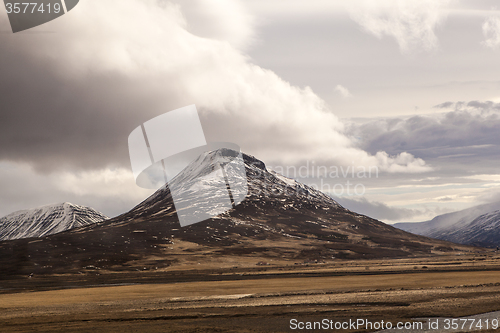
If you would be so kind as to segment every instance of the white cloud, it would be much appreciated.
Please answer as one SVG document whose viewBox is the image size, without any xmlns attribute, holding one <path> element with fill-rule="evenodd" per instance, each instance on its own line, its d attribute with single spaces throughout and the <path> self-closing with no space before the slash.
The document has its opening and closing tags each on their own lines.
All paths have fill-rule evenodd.
<svg viewBox="0 0 500 333">
<path fill-rule="evenodd" d="M 247 5 L 251 8 L 253 12 L 257 13 L 265 17 L 303 16 L 310 16 L 327 13 L 345 13 L 345 1 L 327 0 L 317 0 L 313 1 L 295 0 L 287 0 L 285 7 L 281 1 L 257 0 L 247 1 Z"/>
<path fill-rule="evenodd" d="M 188 2 L 182 1 L 178 1 L 183 15 L 186 19 L 186 29 L 190 32 L 198 36 L 226 41 L 238 49 L 245 49 L 253 42 L 255 37 L 254 32 L 255 18 L 248 13 L 242 1 L 238 0 L 193 0 Z"/>
<path fill-rule="evenodd" d="M 334 89 L 334 91 L 341 95 L 342 97 L 347 98 L 352 97 L 352 95 L 348 89 L 341 85 L 337 85 Z"/>
<path fill-rule="evenodd" d="M 138 203 L 151 195 L 153 191 L 140 188 L 134 184 L 132 172 L 125 168 L 115 169 L 106 169 L 80 172 L 74 173 L 66 171 L 55 172 L 47 174 L 40 174 L 27 164 L 23 163 L 0 162 L 0 200 L 2 204 L 0 208 L 0 217 L 18 210 L 38 207 L 44 205 L 69 201 L 75 204 L 89 206 L 111 217 L 122 213 L 132 208 Z"/>
<path fill-rule="evenodd" d="M 378 162 L 377 165 L 383 170 L 394 173 L 418 173 L 430 171 L 433 169 L 431 167 L 426 165 L 425 161 L 419 158 L 415 158 L 413 155 L 406 152 L 403 152 L 395 156 L 390 156 L 385 152 L 381 151 L 376 153 L 376 157 Z"/>
<path fill-rule="evenodd" d="M 347 209 L 378 219 L 382 221 L 400 222 L 405 221 L 412 221 L 416 219 L 422 220 L 429 216 L 433 217 L 437 215 L 433 210 L 426 209 L 424 208 L 414 209 L 390 206 L 378 201 L 371 201 L 363 197 L 357 198 L 339 197 L 332 197 L 338 202 Z"/>
<path fill-rule="evenodd" d="M 350 10 L 351 18 L 359 24 L 368 32 L 380 38 L 384 36 L 389 36 L 395 38 L 401 51 L 405 53 L 422 48 L 427 51 L 435 49 L 439 43 L 435 33 L 435 29 L 443 20 L 445 16 L 444 7 L 451 1 L 447 0 L 391 0 L 375 1 L 361 0 L 359 1 L 353 1 L 350 6 Z"/>
<path fill-rule="evenodd" d="M 500 17 L 496 16 L 491 16 L 487 19 L 486 19 L 482 26 L 483 36 L 484 34 L 485 40 L 481 43 L 485 46 L 492 49 L 497 49 L 500 45 Z"/>
</svg>

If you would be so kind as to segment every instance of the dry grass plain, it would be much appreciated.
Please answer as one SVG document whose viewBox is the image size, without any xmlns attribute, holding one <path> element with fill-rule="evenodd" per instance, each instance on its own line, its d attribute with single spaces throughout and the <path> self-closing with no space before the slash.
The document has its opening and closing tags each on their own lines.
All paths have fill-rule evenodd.
<svg viewBox="0 0 500 333">
<path fill-rule="evenodd" d="M 108 285 L 79 287 L 75 282 L 71 288 L 61 289 L 54 285 L 49 288 L 37 288 L 34 282 L 29 290 L 22 290 L 16 281 L 0 281 L 0 326 L 0 332 L 240 332 L 291 332 L 289 321 L 293 318 L 303 321 L 320 321 L 325 318 L 335 320 L 366 318 L 373 320 L 396 321 L 432 317 L 458 317 L 500 310 L 500 256 L 494 252 L 489 254 L 392 260 L 340 261 L 334 263 L 285 266 L 278 264 L 249 269 L 217 271 L 217 277 L 204 280 L 202 276 L 195 281 L 174 281 L 166 279 L 163 284 L 158 276 L 167 276 L 173 272 L 155 272 L 155 278 L 149 278 L 152 273 L 144 272 L 126 281 L 129 285 Z M 57 281 L 76 277 L 54 276 Z M 117 282 L 117 273 L 109 274 Z M 107 272 L 100 272 L 102 278 Z"/>
</svg>

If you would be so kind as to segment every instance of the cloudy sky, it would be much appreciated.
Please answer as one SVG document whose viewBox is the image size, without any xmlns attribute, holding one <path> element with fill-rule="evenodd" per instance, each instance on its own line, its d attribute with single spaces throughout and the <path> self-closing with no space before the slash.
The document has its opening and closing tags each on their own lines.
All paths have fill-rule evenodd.
<svg viewBox="0 0 500 333">
<path fill-rule="evenodd" d="M 62 201 L 91 206 L 112 217 L 128 210 L 152 193 L 135 185 L 130 166 L 127 139 L 133 129 L 153 117 L 187 105 L 196 104 L 207 140 L 236 142 L 244 151 L 261 159 L 275 170 L 286 170 L 289 175 L 328 191 L 347 207 L 388 222 L 427 220 L 435 215 L 499 199 L 500 172 L 498 172 L 500 124 L 500 14 L 495 0 L 428 0 L 334 1 L 330 0 L 248 1 L 224 0 L 82 0 L 74 10 L 56 20 L 24 32 L 12 34 L 5 10 L 0 12 L 0 216 L 19 210 Z M 327 169 L 319 178 L 316 171 Z M 296 174 L 302 166 L 306 173 Z M 376 169 L 376 173 L 361 172 Z"/>
</svg>

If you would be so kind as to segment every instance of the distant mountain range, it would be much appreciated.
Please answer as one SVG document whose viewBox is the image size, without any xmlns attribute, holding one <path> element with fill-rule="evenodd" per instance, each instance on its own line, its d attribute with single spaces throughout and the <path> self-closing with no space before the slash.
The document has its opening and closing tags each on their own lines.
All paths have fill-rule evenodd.
<svg viewBox="0 0 500 333">
<path fill-rule="evenodd" d="M 475 251 L 475 249 L 408 233 L 376 220 L 344 208 L 330 197 L 308 186 L 266 169 L 264 162 L 243 153 L 246 178 L 232 180 L 237 183 L 246 180 L 248 192 L 240 204 L 225 213 L 185 227 L 180 227 L 176 211 L 170 188 L 186 190 L 184 198 L 189 201 L 190 195 L 197 195 L 197 199 L 191 202 L 189 210 L 199 208 L 205 210 L 211 191 L 199 193 L 198 189 L 213 186 L 206 180 L 208 174 L 239 153 L 226 149 L 219 149 L 202 155 L 188 166 L 168 184 L 127 213 L 111 219 L 41 238 L 35 241 L 23 240 L 0 242 L 0 260 L 1 274 L 47 274 L 77 272 L 93 269 L 113 271 L 159 269 L 177 265 L 210 264 L 214 266 L 264 262 L 275 260 L 286 260 L 291 263 L 320 262 L 339 259 L 392 258 Z M 228 177 L 241 177 L 241 172 L 233 175 L 228 170 Z"/>
<path fill-rule="evenodd" d="M 49 205 L 33 209 L 18 211 L 10 214 L 0 219 L 0 241 L 18 239 L 24 238 L 41 237 L 84 226 L 106 220 L 108 217 L 89 207 L 79 206 L 66 202 L 64 203 Z"/>
<path fill-rule="evenodd" d="M 496 247 L 500 246 L 500 202 L 495 202 L 474 207 L 456 212 L 440 215 L 429 221 L 414 223 L 397 223 L 392 226 L 415 234 L 452 242 L 462 244 L 486 247 Z"/>
</svg>

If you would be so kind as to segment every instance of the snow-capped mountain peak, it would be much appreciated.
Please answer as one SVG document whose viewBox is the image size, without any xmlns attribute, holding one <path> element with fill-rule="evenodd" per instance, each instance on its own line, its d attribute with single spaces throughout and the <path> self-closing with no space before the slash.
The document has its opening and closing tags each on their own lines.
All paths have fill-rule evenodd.
<svg viewBox="0 0 500 333">
<path fill-rule="evenodd" d="M 489 247 L 496 247 L 500 245 L 500 211 L 498 210 L 500 206 L 500 202 L 495 202 L 476 206 L 456 212 L 440 215 L 429 221 L 414 223 L 396 223 L 393 226 L 405 231 L 420 235 L 462 244 Z"/>
<path fill-rule="evenodd" d="M 169 197 L 176 197 L 175 206 L 178 215 L 187 210 L 179 207 L 187 206 L 193 212 L 199 211 L 210 212 L 210 207 L 217 207 L 227 196 L 227 192 L 217 190 L 221 188 L 220 183 L 225 178 L 215 179 L 206 178 L 220 166 L 224 166 L 227 177 L 230 181 L 231 194 L 236 206 L 246 198 L 254 199 L 258 202 L 267 202 L 274 201 L 282 203 L 286 200 L 297 200 L 327 207 L 342 208 L 337 202 L 322 192 L 271 170 L 267 170 L 265 164 L 251 155 L 241 154 L 242 163 L 231 162 L 240 153 L 230 149 L 222 148 L 201 155 L 171 180 L 168 185 L 164 186 L 132 210 L 137 216 L 145 214 L 150 208 L 159 204 L 164 206 L 160 211 L 165 211 L 174 207 L 170 204 L 166 204 L 164 198 Z M 226 183 L 221 187 L 226 188 Z"/>
<path fill-rule="evenodd" d="M 103 221 L 109 218 L 89 207 L 76 205 L 66 202 L 63 203 L 53 204 L 31 209 L 18 211 L 10 214 L 0 219 L 0 241 L 24 238 L 37 237 L 41 237 L 61 232 L 67 230 Z"/>
</svg>

